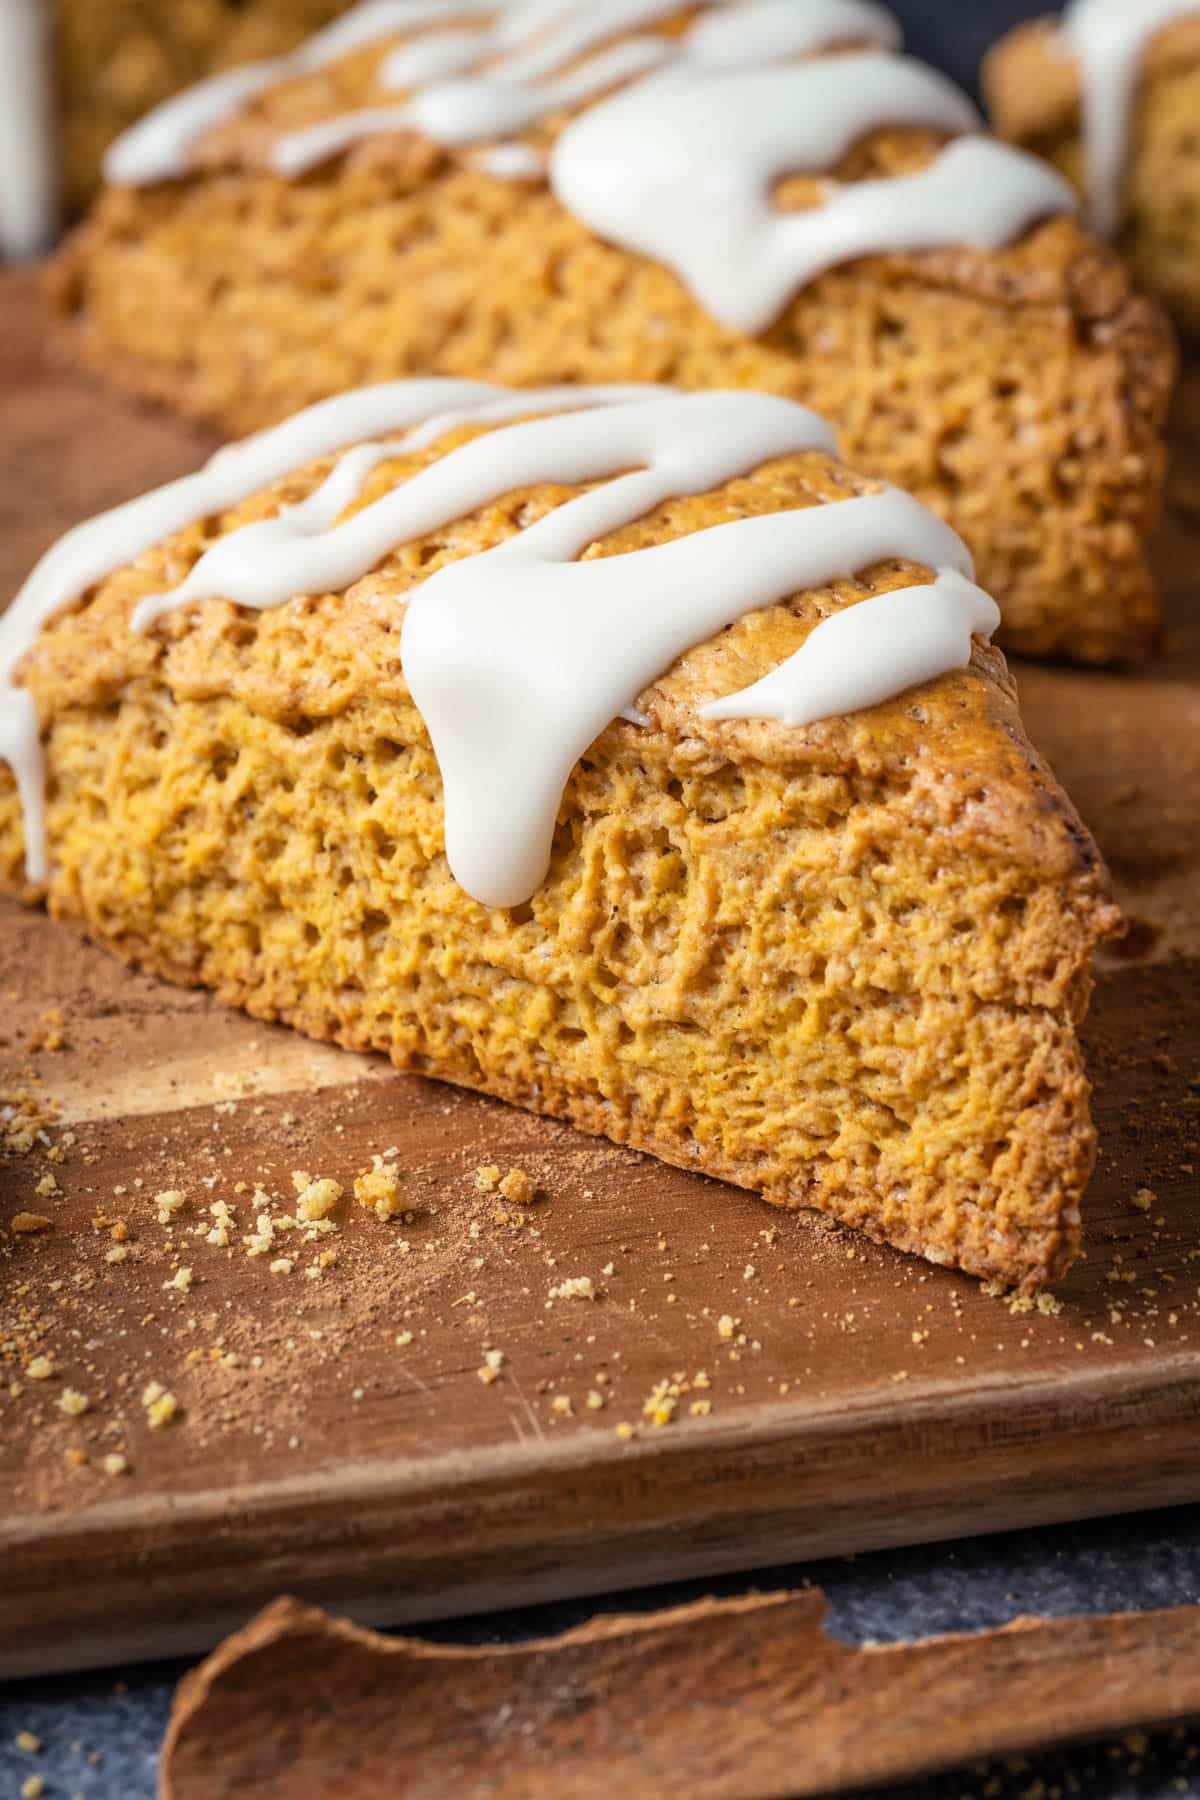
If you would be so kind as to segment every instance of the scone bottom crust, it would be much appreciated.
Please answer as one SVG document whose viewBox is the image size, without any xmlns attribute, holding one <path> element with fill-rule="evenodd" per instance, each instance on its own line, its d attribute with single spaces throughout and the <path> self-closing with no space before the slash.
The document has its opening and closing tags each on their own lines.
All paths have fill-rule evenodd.
<svg viewBox="0 0 1200 1800">
<path fill-rule="evenodd" d="M 1073 1258 L 1094 1143 L 1076 1028 L 1087 1004 L 1091 950 L 1118 924 L 1095 845 L 1027 741 L 963 546 L 923 509 L 840 466 L 813 414 L 766 395 L 529 394 L 431 381 L 346 397 L 271 437 L 223 453 L 180 495 L 180 484 L 64 541 L 31 576 L 4 643 L 14 695 L 33 704 L 45 777 L 46 881 L 30 885 L 16 788 L 0 797 L 4 879 L 129 960 L 298 1028 L 539 1110 L 794 1206 L 814 1207 L 893 1245 L 1029 1290 L 1059 1277 Z M 553 794 L 491 797 L 503 819 L 550 818 L 545 874 L 535 881 L 501 828 L 459 872 L 523 877 L 504 907 L 472 897 L 448 863 L 444 765 L 478 794 L 519 745 L 522 710 L 488 711 L 507 688 L 539 721 L 530 776 Z M 570 671 L 570 730 L 596 705 L 606 713 L 574 759 L 529 639 Z M 430 646 L 407 632 L 423 615 L 433 636 L 432 740 L 410 676 L 428 682 Z M 582 663 L 553 634 L 572 613 L 596 634 Z M 295 555 L 316 579 L 250 590 Z M 629 636 L 654 642 L 652 672 L 629 654 Z M 677 600 L 676 638 L 653 638 Z M 570 480 L 545 475 L 552 454 Z"/>
</svg>

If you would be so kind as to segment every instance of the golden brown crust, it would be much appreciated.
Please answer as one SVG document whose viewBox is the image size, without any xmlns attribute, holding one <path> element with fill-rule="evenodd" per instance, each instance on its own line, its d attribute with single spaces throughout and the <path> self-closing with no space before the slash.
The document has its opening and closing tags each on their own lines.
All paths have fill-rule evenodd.
<svg viewBox="0 0 1200 1800">
<path fill-rule="evenodd" d="M 1162 300 L 1185 331 L 1200 332 L 1200 155 L 1196 150 L 1195 121 L 1200 104 L 1200 18 L 1179 19 L 1156 34 L 1146 47 L 1126 185 L 1126 216 L 1118 246 L 1131 263 L 1139 284 Z M 984 64 L 983 81 L 991 118 L 998 134 L 1051 160 L 1083 194 L 1085 186 L 1081 132 L 1082 97 L 1079 64 L 1066 50 L 1052 20 L 1039 20 L 1017 28 L 993 49 Z"/>
<path fill-rule="evenodd" d="M 707 722 L 698 703 L 767 672 L 830 611 L 928 578 L 928 570 L 896 562 L 751 615 L 683 658 L 640 697 L 648 726 L 613 722 L 576 768 L 561 808 L 550 877 L 528 907 L 493 913 L 466 897 L 445 870 L 438 771 L 396 653 L 405 591 L 445 562 L 498 543 L 574 490 L 541 487 L 505 497 L 438 534 L 403 547 L 344 595 L 316 596 L 255 616 L 216 601 L 168 617 L 159 633 L 134 637 L 127 622 L 138 598 L 178 582 L 212 539 L 309 491 L 329 466 L 319 464 L 221 518 L 203 521 L 116 574 L 45 631 L 23 665 L 43 723 L 50 773 L 51 909 L 131 960 L 308 1031 L 517 1102 L 757 1190 L 778 1204 L 816 1206 L 884 1241 L 1029 1288 L 1059 1276 L 1078 1247 L 1079 1203 L 1095 1150 L 1075 1025 L 1086 1009 L 1091 949 L 1117 922 L 1096 848 L 1024 736 L 1002 657 L 980 648 L 971 667 L 870 712 L 796 732 L 768 722 Z M 672 501 L 586 552 L 614 556 L 742 515 L 824 503 L 871 486 L 820 454 L 781 459 L 711 494 Z M 0 873 L 18 887 L 22 832 L 12 788 L 0 789 Z M 455 440 L 378 467 L 361 498 L 366 504 Z"/>
<path fill-rule="evenodd" d="M 915 492 L 963 532 L 1005 614 L 1004 643 L 1022 651 L 1099 662 L 1140 658 L 1157 643 L 1160 613 L 1144 549 L 1157 518 L 1165 461 L 1161 434 L 1175 366 L 1170 331 L 1156 308 L 1135 295 L 1121 261 L 1065 217 L 1048 222 L 1005 251 L 960 250 L 863 259 L 812 282 L 767 333 L 751 339 L 718 327 L 665 268 L 600 242 L 543 188 L 501 181 L 409 132 L 370 141 L 292 184 L 270 175 L 265 159 L 280 131 L 386 97 L 374 85 L 378 48 L 271 91 L 197 147 L 195 178 L 154 191 L 110 191 L 62 256 L 52 288 L 72 354 L 138 393 L 239 432 L 257 427 L 339 388 L 415 373 L 467 374 L 512 382 L 667 380 L 689 387 L 756 386 L 801 398 L 837 420 L 849 459 Z M 931 133 L 882 131 L 856 147 L 838 172 L 845 180 L 921 167 L 938 148 Z M 809 178 L 781 184 L 782 205 L 813 205 L 819 190 Z M 529 138 L 545 144 L 565 122 L 560 116 Z"/>
</svg>

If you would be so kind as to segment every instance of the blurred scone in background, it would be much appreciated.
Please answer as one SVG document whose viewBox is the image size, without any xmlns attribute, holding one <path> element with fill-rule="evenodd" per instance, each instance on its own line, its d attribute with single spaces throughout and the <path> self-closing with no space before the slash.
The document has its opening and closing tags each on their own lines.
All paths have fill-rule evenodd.
<svg viewBox="0 0 1200 1800">
<path fill-rule="evenodd" d="M 117 135 L 162 99 L 217 69 L 236 63 L 282 54 L 348 8 L 353 0 L 44 0 L 52 17 L 63 209 L 68 218 L 79 216 L 95 193 L 104 149 Z M 943 66 L 967 86 L 974 86 L 983 50 L 1008 27 L 1045 9 L 1033 0 L 975 0 L 966 15 L 941 0 L 891 0 L 913 53 Z M 593 0 L 598 8 L 613 0 Z"/>
<path fill-rule="evenodd" d="M 349 6 L 351 0 L 47 0 L 51 16 L 62 194 L 65 215 L 74 217 L 84 209 L 97 187 L 103 151 L 117 135 L 159 101 L 221 67 L 284 53 Z"/>
</svg>

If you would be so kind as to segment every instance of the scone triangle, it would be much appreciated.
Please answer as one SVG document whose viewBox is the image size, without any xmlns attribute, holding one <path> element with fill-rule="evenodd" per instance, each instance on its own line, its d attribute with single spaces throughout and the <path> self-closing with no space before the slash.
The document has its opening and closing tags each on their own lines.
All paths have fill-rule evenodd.
<svg viewBox="0 0 1200 1800">
<path fill-rule="evenodd" d="M 839 465 L 819 420 L 776 397 L 627 391 L 514 393 L 432 381 L 348 394 L 219 457 L 203 472 L 72 533 L 33 574 L 0 635 L 7 689 L 1 750 L 22 779 L 0 788 L 0 873 L 128 960 L 305 1031 L 574 1123 L 793 1207 L 812 1207 L 891 1245 L 1029 1290 L 1058 1277 L 1075 1255 L 1094 1142 L 1078 1035 L 1094 946 L 1118 924 L 1096 847 L 1023 731 L 1003 657 L 984 640 L 996 617 L 957 538 L 912 501 Z"/>
</svg>

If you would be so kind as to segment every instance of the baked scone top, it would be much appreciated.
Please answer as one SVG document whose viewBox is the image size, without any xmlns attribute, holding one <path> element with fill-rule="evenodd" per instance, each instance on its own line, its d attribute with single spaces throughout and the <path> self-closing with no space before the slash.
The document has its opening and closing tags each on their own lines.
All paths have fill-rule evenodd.
<svg viewBox="0 0 1200 1800">
<path fill-rule="evenodd" d="M 289 179 L 384 139 L 395 156 L 424 143 L 507 179 L 547 178 L 561 203 L 594 232 L 671 266 L 713 316 L 734 330 L 764 331 L 803 287 L 832 266 L 869 255 L 1012 245 L 1035 223 L 1076 206 L 1070 187 L 1043 163 L 977 133 L 980 121 L 967 98 L 933 70 L 894 54 L 899 34 L 885 10 L 862 0 L 713 0 L 699 5 L 658 0 L 367 0 L 291 58 L 233 71 L 165 104 L 116 143 L 105 168 L 116 184 L 147 185 L 230 164 L 257 166 Z M 901 151 L 842 179 L 844 163 L 864 140 L 891 130 L 901 135 Z"/>
<path fill-rule="evenodd" d="M 931 830 L 950 821 L 968 839 L 1060 879 L 1096 870 L 1095 848 L 1023 738 L 1001 659 L 981 642 L 999 620 L 994 604 L 972 584 L 970 557 L 953 533 L 906 495 L 852 474 L 836 462 L 826 426 L 794 402 L 751 393 L 679 395 L 656 389 L 506 391 L 458 381 L 401 382 L 337 397 L 218 455 L 203 470 L 71 532 L 41 563 L 0 625 L 0 752 L 16 770 L 25 803 L 30 876 L 45 878 L 38 731 L 63 707 L 112 703 L 134 682 L 153 676 L 182 696 L 230 691 L 283 716 L 309 705 L 325 710 L 401 693 L 417 702 L 443 771 L 449 857 L 464 886 L 491 905 L 515 905 L 539 884 L 562 791 L 576 762 L 606 730 L 658 729 L 708 745 L 724 760 L 768 759 L 778 767 L 900 771 L 924 792 Z"/>
</svg>

